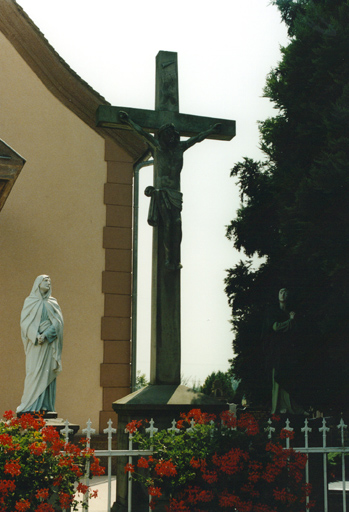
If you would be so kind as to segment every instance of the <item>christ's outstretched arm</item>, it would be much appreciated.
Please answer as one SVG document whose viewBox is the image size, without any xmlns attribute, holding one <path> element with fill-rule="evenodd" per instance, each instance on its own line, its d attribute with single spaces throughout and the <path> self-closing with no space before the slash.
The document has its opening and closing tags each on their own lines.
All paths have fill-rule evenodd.
<svg viewBox="0 0 349 512">
<path fill-rule="evenodd" d="M 157 140 L 154 136 L 147 132 L 140 126 L 132 120 L 126 112 L 120 110 L 119 114 L 119 118 L 123 123 L 127 124 L 147 142 L 153 149 L 156 149 L 159 145 L 158 141 Z"/>
<path fill-rule="evenodd" d="M 208 130 L 202 132 L 197 135 L 190 138 L 184 142 L 183 143 L 184 147 L 184 151 L 185 151 L 197 143 L 201 142 L 213 133 L 219 133 L 221 128 L 221 124 L 217 123 L 209 128 Z"/>
</svg>

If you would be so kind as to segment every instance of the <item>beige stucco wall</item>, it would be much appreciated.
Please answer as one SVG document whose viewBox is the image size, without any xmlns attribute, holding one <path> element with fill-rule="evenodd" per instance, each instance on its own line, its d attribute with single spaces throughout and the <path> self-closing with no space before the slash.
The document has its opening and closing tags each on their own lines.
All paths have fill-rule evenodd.
<svg viewBox="0 0 349 512">
<path fill-rule="evenodd" d="M 103 359 L 103 344 L 101 340 L 101 318 L 103 314 L 103 300 L 101 280 L 105 259 L 102 243 L 105 209 L 103 202 L 103 190 L 107 171 L 104 159 L 104 139 L 85 124 L 57 100 L 40 81 L 4 37 L 0 33 L 0 138 L 26 159 L 26 163 L 0 215 L 0 415 L 7 409 L 15 410 L 20 402 L 25 374 L 25 361 L 19 326 L 19 319 L 24 299 L 28 296 L 36 276 L 45 272 L 51 276 L 53 292 L 61 307 L 65 322 L 63 357 L 63 371 L 58 378 L 56 408 L 59 416 L 84 426 L 89 417 L 97 429 L 99 412 L 102 407 L 102 390 L 100 386 L 100 365 Z"/>
</svg>

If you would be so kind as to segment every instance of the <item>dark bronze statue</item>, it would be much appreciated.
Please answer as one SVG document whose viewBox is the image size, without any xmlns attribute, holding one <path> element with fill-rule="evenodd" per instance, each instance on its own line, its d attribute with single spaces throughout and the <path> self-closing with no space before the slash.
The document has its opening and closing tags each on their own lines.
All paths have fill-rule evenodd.
<svg viewBox="0 0 349 512">
<path fill-rule="evenodd" d="M 296 314 L 289 304 L 289 292 L 286 288 L 282 288 L 279 292 L 279 306 L 270 317 L 270 323 L 272 347 L 272 352 L 270 355 L 272 358 L 272 408 L 271 413 L 292 414 L 306 414 L 302 406 L 295 401 L 292 392 L 295 386 L 295 381 L 297 381 L 297 374 L 300 370 L 297 358 L 297 329 Z"/>
<path fill-rule="evenodd" d="M 180 134 L 172 123 L 162 126 L 158 131 L 157 137 L 147 132 L 132 120 L 127 113 L 122 111 L 119 115 L 120 120 L 128 125 L 145 140 L 150 147 L 154 158 L 154 163 L 159 173 L 155 184 L 146 188 L 145 194 L 151 198 L 148 219 L 148 223 L 153 226 L 157 226 L 160 218 L 163 224 L 163 241 L 165 253 L 165 268 L 172 271 L 181 269 L 180 256 L 180 245 L 182 237 L 181 217 L 182 203 L 182 194 L 180 190 L 180 174 L 183 167 L 183 153 L 195 144 L 200 142 L 213 133 L 219 133 L 221 124 L 217 123 L 208 129 L 184 141 L 180 141 Z"/>
</svg>

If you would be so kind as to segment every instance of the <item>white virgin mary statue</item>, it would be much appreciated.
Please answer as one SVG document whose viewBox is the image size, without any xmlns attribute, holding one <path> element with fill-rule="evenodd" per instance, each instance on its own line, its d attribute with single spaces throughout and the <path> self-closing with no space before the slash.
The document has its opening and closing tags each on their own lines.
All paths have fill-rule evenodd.
<svg viewBox="0 0 349 512">
<path fill-rule="evenodd" d="M 55 411 L 56 385 L 56 377 L 62 371 L 61 358 L 63 339 L 63 318 L 61 310 L 56 299 L 51 296 L 51 281 L 49 276 L 41 275 L 36 278 L 30 296 L 25 299 L 20 319 L 21 332 L 26 358 L 26 375 L 23 394 L 21 403 L 17 409 L 17 413 L 34 411 L 38 412 Z"/>
</svg>

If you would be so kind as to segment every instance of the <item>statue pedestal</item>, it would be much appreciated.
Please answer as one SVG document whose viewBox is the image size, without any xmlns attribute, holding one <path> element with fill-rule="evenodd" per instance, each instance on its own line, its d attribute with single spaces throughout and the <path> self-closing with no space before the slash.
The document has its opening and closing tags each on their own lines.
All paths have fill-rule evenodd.
<svg viewBox="0 0 349 512">
<path fill-rule="evenodd" d="M 37 413 L 33 411 L 25 411 L 17 413 L 17 417 L 20 417 L 25 414 L 31 414 L 35 416 L 39 415 L 43 417 L 47 426 L 51 426 L 55 428 L 60 434 L 62 430 L 64 430 L 66 426 L 65 422 L 62 418 L 58 418 L 57 412 L 53 411 L 42 411 Z M 69 441 L 72 442 L 74 435 L 79 431 L 80 425 L 68 423 L 68 428 L 72 430 L 73 432 L 69 434 Z"/>
<path fill-rule="evenodd" d="M 58 418 L 56 414 L 56 418 L 48 418 L 44 417 L 47 426 L 51 426 L 54 427 L 62 436 L 61 431 L 65 430 L 66 425 L 65 422 L 62 418 Z M 69 423 L 67 427 L 73 431 L 73 432 L 69 434 L 69 442 L 73 442 L 73 438 L 78 431 L 80 427 L 79 425 Z"/>
<path fill-rule="evenodd" d="M 154 426 L 160 430 L 170 428 L 172 423 L 173 419 L 180 420 L 180 413 L 187 413 L 193 409 L 200 409 L 204 412 L 218 415 L 224 410 L 228 410 L 228 405 L 221 402 L 214 397 L 210 397 L 201 393 L 198 393 L 183 385 L 149 385 L 113 403 L 113 409 L 118 415 L 118 422 L 117 439 L 118 449 L 128 449 L 128 436 L 125 432 L 126 425 L 132 420 L 149 419 L 154 418 Z M 112 512 L 127 512 L 127 486 L 128 476 L 124 471 L 124 466 L 128 463 L 127 457 L 118 457 L 117 462 L 117 501 L 113 504 Z M 148 496 L 140 490 L 140 486 L 134 484 L 132 512 L 148 512 Z"/>
<path fill-rule="evenodd" d="M 46 420 L 56 419 L 58 415 L 57 412 L 53 411 L 48 411 L 44 410 L 46 411 L 37 411 L 39 412 L 33 411 L 24 411 L 16 413 L 16 417 L 20 417 L 25 414 L 31 414 L 35 416 L 41 416 Z"/>
</svg>

